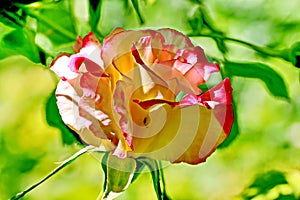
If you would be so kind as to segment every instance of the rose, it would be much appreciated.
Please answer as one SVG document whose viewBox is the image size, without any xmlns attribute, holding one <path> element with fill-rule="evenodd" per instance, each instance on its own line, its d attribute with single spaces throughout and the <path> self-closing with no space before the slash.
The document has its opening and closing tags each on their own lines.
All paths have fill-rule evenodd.
<svg viewBox="0 0 300 200">
<path fill-rule="evenodd" d="M 202 49 L 198 46 L 194 46 L 188 37 L 177 31 L 171 29 L 145 30 L 136 31 L 117 28 L 103 40 L 103 47 L 92 32 L 83 38 L 79 37 L 74 47 L 75 55 L 62 54 L 52 63 L 51 68 L 61 78 L 56 89 L 57 104 L 61 116 L 65 124 L 75 131 L 86 144 L 93 145 L 104 151 L 112 151 L 114 155 L 121 157 L 138 157 L 143 156 L 155 159 L 196 164 L 204 161 L 229 135 L 233 121 L 232 96 L 231 82 L 226 78 L 218 84 L 205 92 L 200 91 L 199 87 L 207 81 L 212 73 L 219 71 L 219 66 L 208 62 Z"/>
</svg>

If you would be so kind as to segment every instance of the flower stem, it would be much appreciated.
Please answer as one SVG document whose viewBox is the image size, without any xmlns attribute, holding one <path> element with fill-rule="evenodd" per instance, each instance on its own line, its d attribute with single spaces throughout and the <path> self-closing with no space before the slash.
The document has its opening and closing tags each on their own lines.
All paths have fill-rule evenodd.
<svg viewBox="0 0 300 200">
<path fill-rule="evenodd" d="M 166 190 L 164 177 L 162 165 L 161 161 L 154 160 L 149 158 L 140 158 L 139 161 L 141 161 L 143 164 L 149 168 L 151 175 L 153 184 L 156 194 L 158 200 L 170 200 L 170 197 L 167 196 Z"/>
<path fill-rule="evenodd" d="M 91 146 L 86 146 L 86 147 L 80 150 L 70 157 L 62 162 L 61 164 L 52 171 L 46 176 L 35 184 L 31 186 L 27 189 L 17 194 L 11 198 L 9 199 L 12 200 L 17 200 L 21 198 L 31 191 L 44 182 L 58 172 L 65 167 L 70 164 L 79 157 L 95 147 Z"/>
<path fill-rule="evenodd" d="M 270 57 L 274 57 L 281 58 L 288 61 L 290 60 L 282 54 L 282 52 L 273 50 L 265 47 L 261 47 L 245 41 L 234 38 L 227 37 L 219 34 L 215 34 L 211 33 L 213 34 L 192 34 L 188 36 L 193 37 L 207 37 L 216 39 L 220 39 L 224 41 L 230 41 L 241 44 L 250 48 L 262 54 Z"/>
<path fill-rule="evenodd" d="M 166 200 L 170 199 L 167 194 L 166 189 L 166 185 L 164 175 L 162 163 L 161 161 L 158 161 L 159 168 L 158 168 L 160 172 L 160 175 L 162 187 L 163 188 L 162 191 L 163 189 L 162 196 L 163 200 Z"/>
</svg>

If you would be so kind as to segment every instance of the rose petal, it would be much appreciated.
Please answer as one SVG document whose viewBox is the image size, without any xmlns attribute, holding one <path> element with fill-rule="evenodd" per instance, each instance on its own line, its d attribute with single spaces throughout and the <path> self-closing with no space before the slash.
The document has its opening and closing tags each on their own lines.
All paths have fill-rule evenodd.
<svg viewBox="0 0 300 200">
<path fill-rule="evenodd" d="M 191 65 L 186 65 L 182 66 L 182 65 L 175 66 L 176 69 L 183 73 L 186 77 L 192 84 L 193 85 L 197 87 L 207 81 L 212 73 L 214 72 L 218 72 L 220 70 L 218 65 L 217 64 L 209 63 L 206 58 L 203 49 L 197 46 L 197 47 L 188 48 L 186 49 L 180 50 L 176 53 L 175 58 L 180 60 L 184 59 L 184 63 L 188 63 Z"/>
<path fill-rule="evenodd" d="M 150 123 L 146 126 L 134 126 L 134 135 L 132 139 L 132 143 L 134 148 L 134 152 L 129 153 L 129 156 L 137 157 L 144 156 L 160 160 L 167 160 L 173 162 L 185 162 L 191 164 L 197 164 L 206 160 L 206 159 L 226 137 L 222 127 L 211 110 L 208 109 L 203 106 L 195 105 L 182 108 L 176 107 L 172 108 L 169 104 L 161 104 L 161 106 L 157 105 L 158 107 L 150 111 Z"/>
<path fill-rule="evenodd" d="M 230 81 L 227 77 L 222 82 L 207 91 L 199 96 L 193 95 L 194 94 L 189 94 L 185 95 L 179 103 L 182 106 L 189 106 L 198 104 L 201 105 L 205 106 L 210 109 L 213 109 L 213 111 L 216 117 L 222 126 L 226 134 L 229 135 L 230 133 L 232 124 L 234 119 L 232 103 L 232 89 Z"/>
<path fill-rule="evenodd" d="M 172 162 L 184 162 L 192 164 L 197 164 L 205 161 L 208 156 L 215 150 L 218 145 L 222 143 L 229 134 L 233 123 L 232 94 L 232 90 L 230 82 L 227 77 L 223 82 L 199 96 L 191 94 L 186 95 L 180 102 L 169 102 L 162 100 L 151 100 L 142 102 L 135 100 L 143 109 L 149 109 L 149 116 L 144 117 L 149 122 L 144 126 L 134 126 L 134 135 L 132 139 L 132 143 L 134 148 L 134 153 L 129 154 L 133 156 L 144 156 L 156 159 L 168 160 Z"/>
<path fill-rule="evenodd" d="M 124 31 L 118 32 L 118 33 L 108 37 L 104 42 L 102 49 L 102 57 L 104 61 L 105 66 L 109 66 L 111 65 L 113 60 L 118 59 L 120 56 L 127 55 L 130 51 L 133 44 L 137 43 L 141 38 L 149 36 L 155 39 L 151 39 L 151 47 L 154 49 L 161 49 L 161 43 L 163 39 L 161 34 L 155 31 L 151 30 L 144 30 L 142 31 Z"/>
<path fill-rule="evenodd" d="M 68 126 L 77 133 L 78 133 L 80 137 L 85 143 L 99 147 L 101 147 L 106 150 L 110 151 L 116 147 L 108 140 L 102 139 L 97 137 L 89 130 L 87 125 L 88 121 L 84 118 L 79 115 L 79 108 L 78 103 L 80 99 L 78 94 L 73 87 L 68 81 L 59 81 L 56 91 L 56 95 L 58 108 L 63 121 Z"/>
<path fill-rule="evenodd" d="M 101 53 L 101 45 L 100 43 L 93 33 L 90 33 L 87 35 L 82 39 L 79 37 L 76 44 L 74 46 L 75 52 L 77 52 L 77 54 L 72 55 L 70 58 L 70 62 L 69 66 L 72 71 L 75 72 L 79 72 L 81 67 L 82 63 L 89 63 L 85 66 L 90 66 L 90 70 L 95 71 L 99 71 L 99 70 L 103 71 L 104 67 L 103 66 L 103 62 L 100 55 Z"/>
<path fill-rule="evenodd" d="M 180 32 L 173 29 L 167 28 L 163 28 L 158 30 L 158 32 L 162 34 L 164 38 L 164 44 L 167 45 L 174 45 L 181 49 L 189 47 L 193 47 L 194 46 L 189 38 Z"/>
<path fill-rule="evenodd" d="M 68 80 L 76 78 L 78 75 L 78 73 L 71 71 L 69 67 L 70 58 L 64 54 L 62 54 L 62 55 L 55 59 L 52 63 L 50 67 L 52 71 L 53 71 L 63 80 Z"/>
</svg>

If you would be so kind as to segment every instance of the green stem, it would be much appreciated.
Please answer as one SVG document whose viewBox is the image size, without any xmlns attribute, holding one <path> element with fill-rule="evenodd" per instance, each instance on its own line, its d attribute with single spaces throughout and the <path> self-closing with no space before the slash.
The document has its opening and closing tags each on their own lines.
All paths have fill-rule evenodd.
<svg viewBox="0 0 300 200">
<path fill-rule="evenodd" d="M 160 177 L 163 189 L 162 196 L 163 194 L 163 199 L 165 200 L 170 199 L 167 194 L 166 189 L 166 185 L 164 175 L 162 163 L 161 161 L 158 161 L 159 168 L 158 169 L 160 172 Z"/>
<path fill-rule="evenodd" d="M 86 146 L 86 147 L 80 150 L 70 157 L 64 161 L 57 167 L 46 176 L 35 184 L 31 186 L 27 189 L 22 192 L 21 192 L 17 194 L 11 198 L 9 199 L 12 200 L 17 200 L 21 198 L 34 189 L 41 184 L 54 175 L 62 169 L 71 163 L 79 157 L 95 147 L 91 146 Z"/>
<path fill-rule="evenodd" d="M 164 177 L 162 165 L 161 161 L 154 160 L 149 158 L 141 158 L 140 161 L 149 168 L 151 175 L 153 183 L 153 184 L 157 197 L 158 200 L 170 200 L 166 192 L 165 182 Z"/>
</svg>

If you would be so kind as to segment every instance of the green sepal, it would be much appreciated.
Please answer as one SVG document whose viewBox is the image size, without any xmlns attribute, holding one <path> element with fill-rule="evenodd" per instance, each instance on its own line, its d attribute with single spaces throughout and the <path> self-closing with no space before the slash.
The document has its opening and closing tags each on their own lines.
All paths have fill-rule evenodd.
<svg viewBox="0 0 300 200">
<path fill-rule="evenodd" d="M 102 194 L 102 199 L 112 199 L 120 194 L 125 191 L 130 184 L 136 171 L 136 163 L 135 159 L 131 158 L 120 158 L 111 154 L 112 153 L 108 153 L 106 154 L 105 154 L 102 160 L 102 167 L 104 171 L 105 175 L 105 184 L 104 188 L 105 188 L 103 196 Z"/>
</svg>

